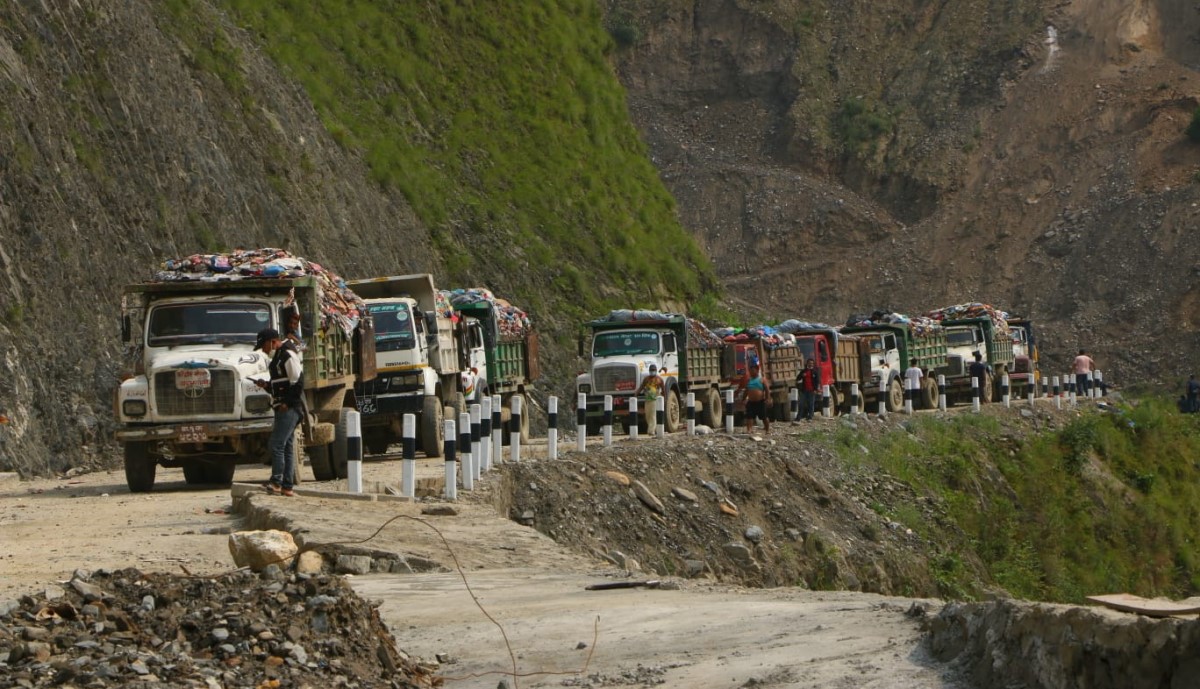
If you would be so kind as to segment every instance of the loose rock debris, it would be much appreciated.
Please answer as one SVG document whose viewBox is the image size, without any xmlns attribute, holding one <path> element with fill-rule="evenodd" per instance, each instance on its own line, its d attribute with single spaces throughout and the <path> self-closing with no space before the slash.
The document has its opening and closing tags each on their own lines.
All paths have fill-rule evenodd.
<svg viewBox="0 0 1200 689">
<path fill-rule="evenodd" d="M 417 689 L 442 685 L 432 668 L 398 650 L 374 605 L 362 599 L 339 577 L 290 575 L 271 565 L 260 575 L 242 571 L 218 578 L 196 578 L 126 569 L 117 571 L 77 572 L 68 584 L 12 601 L 0 601 L 0 689 L 47 687 L 105 688 L 166 686 L 211 689 L 298 687 L 321 687 Z"/>
</svg>

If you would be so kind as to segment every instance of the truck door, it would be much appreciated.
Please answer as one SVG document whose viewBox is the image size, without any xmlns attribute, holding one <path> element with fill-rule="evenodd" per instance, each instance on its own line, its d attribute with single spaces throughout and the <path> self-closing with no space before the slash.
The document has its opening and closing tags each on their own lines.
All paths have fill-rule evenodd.
<svg viewBox="0 0 1200 689">
<path fill-rule="evenodd" d="M 833 362 L 827 338 L 823 337 L 817 340 L 815 361 L 816 367 L 820 372 L 822 385 L 833 385 L 836 379 Z"/>
<path fill-rule="evenodd" d="M 668 332 L 663 332 L 662 337 L 663 354 L 662 365 L 663 369 L 670 376 L 680 377 L 678 349 L 674 333 Z"/>
<path fill-rule="evenodd" d="M 884 336 L 885 361 L 889 369 L 893 372 L 902 373 L 904 369 L 900 357 L 896 334 L 888 334 Z"/>
<path fill-rule="evenodd" d="M 477 321 L 472 321 L 467 328 L 466 349 L 467 368 L 473 368 L 477 370 L 479 377 L 486 381 L 490 379 L 486 361 L 486 351 L 482 324 Z"/>
</svg>

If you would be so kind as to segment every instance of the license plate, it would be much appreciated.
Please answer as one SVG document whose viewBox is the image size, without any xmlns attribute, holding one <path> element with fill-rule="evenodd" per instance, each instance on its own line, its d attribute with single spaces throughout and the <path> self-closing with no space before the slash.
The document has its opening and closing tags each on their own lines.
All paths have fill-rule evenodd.
<svg viewBox="0 0 1200 689">
<path fill-rule="evenodd" d="M 199 424 L 193 425 L 184 425 L 179 427 L 178 438 L 179 442 L 192 443 L 206 442 L 208 438 L 206 426 Z"/>
<path fill-rule="evenodd" d="M 364 396 L 366 397 L 359 398 L 357 402 L 358 410 L 361 414 L 374 414 L 378 412 L 375 398 L 371 396 Z"/>
<path fill-rule="evenodd" d="M 626 403 L 626 399 L 623 397 L 614 397 L 613 401 L 613 405 L 614 409 L 622 408 Z"/>
<path fill-rule="evenodd" d="M 630 391 L 635 389 L 635 383 L 632 381 L 617 381 L 614 386 L 614 389 L 618 391 Z"/>
<path fill-rule="evenodd" d="M 194 389 L 203 389 L 211 387 L 211 375 L 208 369 L 199 368 L 197 369 L 179 369 L 175 371 L 175 382 L 176 388 L 181 390 Z"/>
</svg>

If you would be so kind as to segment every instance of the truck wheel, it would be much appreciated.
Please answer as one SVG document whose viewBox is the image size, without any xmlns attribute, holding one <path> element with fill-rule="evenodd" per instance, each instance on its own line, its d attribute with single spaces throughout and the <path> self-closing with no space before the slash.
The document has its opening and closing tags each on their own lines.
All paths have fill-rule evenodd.
<svg viewBox="0 0 1200 689">
<path fill-rule="evenodd" d="M 836 417 L 841 413 L 841 403 L 840 394 L 837 388 L 831 385 L 830 388 L 830 410 L 831 416 Z"/>
<path fill-rule="evenodd" d="M 664 429 L 666 433 L 674 433 L 680 430 L 682 421 L 681 405 L 678 388 L 670 388 L 667 392 L 664 404 Z"/>
<path fill-rule="evenodd" d="M 336 474 L 333 468 L 330 455 L 330 445 L 320 445 L 306 448 L 306 452 L 308 456 L 314 478 L 317 481 L 329 481 L 336 478 Z"/>
<path fill-rule="evenodd" d="M 149 452 L 149 443 L 143 442 L 129 442 L 124 445 L 124 463 L 127 485 L 132 493 L 151 492 L 155 480 L 157 461 Z"/>
<path fill-rule="evenodd" d="M 706 392 L 702 419 L 703 423 L 713 429 L 720 428 L 723 421 L 723 401 L 719 390 L 715 388 L 709 388 Z"/>
<path fill-rule="evenodd" d="M 601 418 L 597 417 L 589 417 L 585 419 L 586 434 L 590 436 L 595 436 L 601 434 L 603 422 Z"/>
<path fill-rule="evenodd" d="M 903 408 L 904 398 L 904 392 L 899 378 L 894 378 L 889 382 L 886 400 L 886 408 L 888 412 L 898 412 Z"/>
<path fill-rule="evenodd" d="M 201 484 L 206 484 L 210 482 L 207 460 L 194 459 L 185 463 L 182 467 L 186 483 L 190 485 Z"/>
<path fill-rule="evenodd" d="M 227 486 L 231 484 L 236 470 L 236 463 L 231 459 L 224 459 L 211 461 L 206 467 L 206 474 L 207 482 L 213 484 Z"/>
<path fill-rule="evenodd" d="M 843 409 L 845 413 L 852 413 L 863 414 L 866 410 L 866 397 L 863 393 L 861 387 L 860 389 L 857 401 L 857 409 L 852 403 L 852 397 L 847 393 L 845 393 Z"/>
<path fill-rule="evenodd" d="M 338 479 L 347 479 L 348 471 L 348 415 L 351 409 L 344 407 L 339 410 L 339 418 L 335 428 L 335 435 L 334 440 L 331 444 L 331 455 L 334 471 Z"/>
<path fill-rule="evenodd" d="M 530 441 L 530 416 L 527 396 L 518 393 L 504 399 L 503 403 L 504 409 L 502 413 L 503 422 L 502 435 L 502 445 L 511 445 L 511 435 L 510 431 L 512 402 L 513 398 L 521 398 L 520 438 L 522 443 L 527 445 Z"/>
<path fill-rule="evenodd" d="M 422 411 L 420 432 L 422 444 L 422 449 L 427 457 L 434 458 L 441 457 L 443 452 L 444 432 L 443 424 L 444 416 L 443 406 L 438 396 L 430 395 L 424 398 Z"/>
<path fill-rule="evenodd" d="M 995 391 L 995 384 L 994 377 L 991 371 L 986 371 L 982 382 L 982 386 L 980 390 L 980 396 L 981 404 L 989 404 L 993 402 L 996 396 Z"/>
<path fill-rule="evenodd" d="M 939 395 L 936 380 L 927 376 L 922 379 L 922 384 L 920 392 L 920 408 L 927 409 L 936 409 L 938 406 L 938 401 Z"/>
<path fill-rule="evenodd" d="M 453 420 L 457 422 L 462 414 L 469 413 L 469 408 L 465 397 L 462 392 L 456 392 L 453 399 L 452 404 L 454 411 L 454 416 Z"/>
</svg>

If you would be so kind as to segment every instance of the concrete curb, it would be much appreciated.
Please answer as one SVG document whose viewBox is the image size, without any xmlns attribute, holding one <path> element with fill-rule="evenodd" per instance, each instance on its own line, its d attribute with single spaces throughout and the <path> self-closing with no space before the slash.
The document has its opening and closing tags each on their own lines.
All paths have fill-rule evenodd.
<svg viewBox="0 0 1200 689">
<path fill-rule="evenodd" d="M 370 493 L 354 494 L 337 491 L 310 489 L 297 486 L 292 489 L 298 497 L 313 497 L 329 499 L 369 502 L 412 502 L 410 498 L 390 495 Z M 231 485 L 231 497 L 236 498 L 247 495 L 259 495 L 263 497 L 281 497 L 267 494 L 260 484 L 241 483 L 235 482 Z"/>
</svg>

